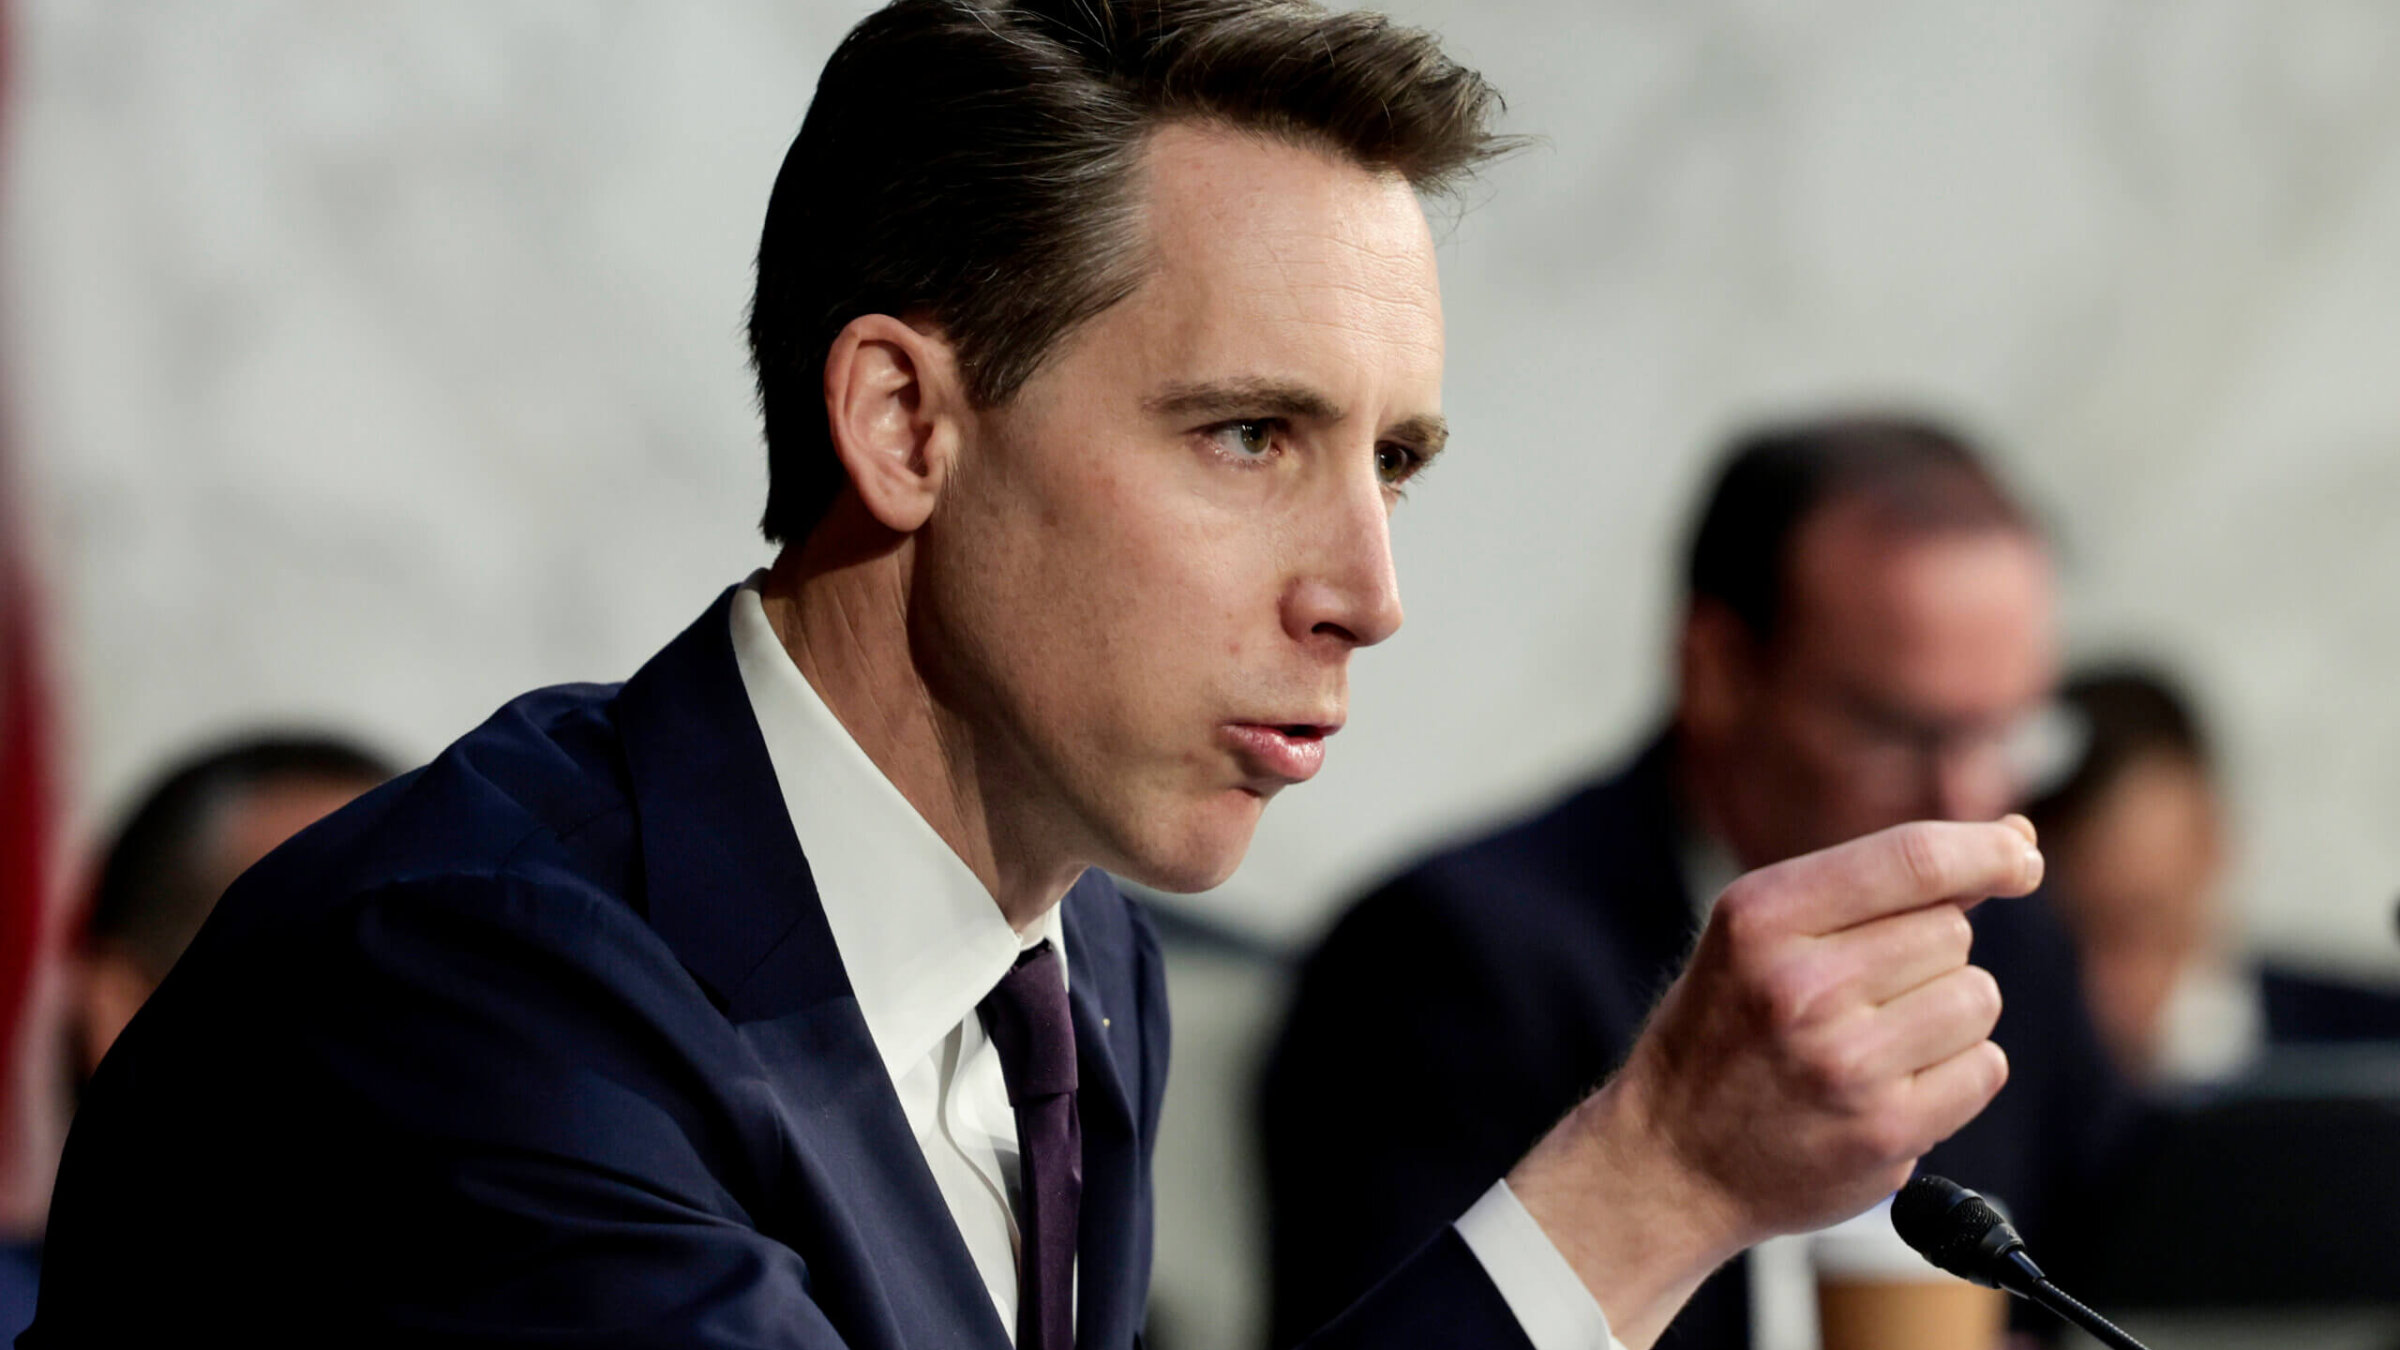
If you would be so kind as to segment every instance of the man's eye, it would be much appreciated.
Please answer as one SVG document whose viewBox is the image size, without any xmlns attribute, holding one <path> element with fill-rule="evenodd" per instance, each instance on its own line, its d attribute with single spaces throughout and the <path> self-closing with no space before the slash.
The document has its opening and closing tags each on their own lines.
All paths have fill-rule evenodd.
<svg viewBox="0 0 2400 1350">
<path fill-rule="evenodd" d="M 1399 485 L 1411 478 L 1424 461 L 1419 454 L 1405 446 L 1387 443 L 1376 447 L 1375 458 L 1379 477 L 1386 485 Z"/>
<path fill-rule="evenodd" d="M 1239 460 L 1265 460 L 1273 451 L 1277 424 L 1270 420 L 1247 420 L 1227 423 L 1216 428 L 1210 433 L 1218 445 L 1229 457 Z"/>
</svg>

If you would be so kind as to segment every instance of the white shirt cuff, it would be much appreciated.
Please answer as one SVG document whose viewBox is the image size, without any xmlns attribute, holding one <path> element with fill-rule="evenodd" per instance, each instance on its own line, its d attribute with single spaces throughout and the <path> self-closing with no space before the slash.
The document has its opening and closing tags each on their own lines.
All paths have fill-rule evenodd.
<svg viewBox="0 0 2400 1350">
<path fill-rule="evenodd" d="M 1611 1333 L 1604 1312 L 1568 1262 L 1503 1180 L 1495 1183 L 1454 1225 L 1497 1289 L 1536 1350 L 1625 1350 Z"/>
</svg>

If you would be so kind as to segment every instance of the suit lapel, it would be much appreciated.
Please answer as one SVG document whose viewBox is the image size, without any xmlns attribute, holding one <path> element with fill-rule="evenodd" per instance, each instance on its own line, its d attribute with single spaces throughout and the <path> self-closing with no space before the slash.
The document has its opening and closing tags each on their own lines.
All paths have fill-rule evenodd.
<svg viewBox="0 0 2400 1350">
<path fill-rule="evenodd" d="M 612 706 L 627 760 L 640 829 L 647 919 L 737 1024 L 851 995 L 805 859 L 784 809 L 771 764 L 735 664 L 730 637 L 730 590 L 628 681 Z"/>
<path fill-rule="evenodd" d="M 1008 1336 L 919 1150 L 844 972 L 735 663 L 730 634 L 731 590 L 628 682 L 613 705 L 639 815 L 648 920 L 721 1007 L 764 1071 L 763 1089 L 787 1147 L 758 1221 L 809 1261 L 815 1295 L 852 1346 L 898 1349 L 931 1346 L 1008 1350 Z M 744 1085 L 716 1085 L 737 1096 Z"/>
<path fill-rule="evenodd" d="M 1070 1000 L 1078 1051 L 1078 1104 L 1083 1140 L 1084 1182 L 1078 1240 L 1078 1345 L 1100 1347 L 1130 1346 L 1140 1329 L 1147 1298 L 1150 1232 L 1141 1140 L 1127 1072 L 1140 1065 L 1140 1032 L 1133 992 L 1125 980 L 1131 965 L 1130 943 L 1120 915 L 1123 902 L 1103 873 L 1087 872 L 1062 903 L 1071 965 Z"/>
<path fill-rule="evenodd" d="M 795 1143 L 798 1174 L 793 1180 L 807 1198 L 795 1245 L 812 1263 L 812 1291 L 851 1345 L 902 1348 L 933 1346 L 1009 1350 L 1009 1335 L 917 1145 L 854 1000 L 842 1000 L 740 1027 L 742 1037 L 771 1069 L 768 1089 Z"/>
</svg>

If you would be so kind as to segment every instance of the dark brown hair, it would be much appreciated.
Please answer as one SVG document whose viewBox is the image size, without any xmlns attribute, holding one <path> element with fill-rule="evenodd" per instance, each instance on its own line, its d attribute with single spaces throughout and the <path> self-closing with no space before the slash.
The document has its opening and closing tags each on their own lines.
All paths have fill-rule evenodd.
<svg viewBox="0 0 2400 1350">
<path fill-rule="evenodd" d="M 1966 437 L 1924 417 L 1879 414 L 1839 416 L 1763 427 L 1738 439 L 1728 452 L 1691 536 L 1686 569 L 1687 600 L 1709 599 L 1726 605 L 1759 643 L 1778 635 L 1795 541 L 1808 518 L 1839 499 L 1869 498 L 1889 523 L 1911 534 L 1996 529 L 2038 533 L 2034 520 L 2007 492 Z"/>
<path fill-rule="evenodd" d="M 2212 773 L 2212 751 L 2191 699 L 2169 674 L 2141 663 L 2092 668 L 2073 677 L 2062 687 L 2056 702 L 2080 734 L 2081 748 L 2065 776 L 2024 809 L 2044 838 L 2069 836 L 2082 826 L 2128 772 L 2146 761 L 2162 759 L 2186 764 L 2204 777 Z"/>
<path fill-rule="evenodd" d="M 102 854 L 85 933 L 87 947 L 129 958 L 155 979 L 164 977 L 208 915 L 231 877 L 215 875 L 211 855 L 227 809 L 267 791 L 302 785 L 352 785 L 361 790 L 395 776 L 397 767 L 375 752 L 340 736 L 306 731 L 259 732 L 199 750 L 164 771 L 127 812 Z"/>
<path fill-rule="evenodd" d="M 847 480 L 831 445 L 822 392 L 823 364 L 840 329 L 863 313 L 930 318 L 955 346 L 969 396 L 985 408 L 1006 402 L 1073 328 L 1131 294 L 1142 278 L 1136 174 L 1149 133 L 1172 121 L 1212 121 L 1327 148 L 1367 167 L 1397 171 L 1422 191 L 1437 192 L 1514 142 L 1490 130 L 1500 99 L 1480 76 L 1445 57 L 1433 36 L 1370 13 L 1331 13 L 1303 0 L 899 0 L 860 22 L 831 57 L 768 202 L 749 328 L 769 455 L 770 489 L 762 529 L 771 542 L 799 542 L 814 528 Z"/>
</svg>

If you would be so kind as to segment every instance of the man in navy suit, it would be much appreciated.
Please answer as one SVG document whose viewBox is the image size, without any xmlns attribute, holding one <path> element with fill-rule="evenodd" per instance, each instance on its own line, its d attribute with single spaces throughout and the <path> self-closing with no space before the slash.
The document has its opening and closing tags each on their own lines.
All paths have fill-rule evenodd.
<svg viewBox="0 0 2400 1350">
<path fill-rule="evenodd" d="M 1095 1349 L 1137 1344 L 1150 1262 L 1150 1168 L 1169 1045 L 1159 960 L 1146 924 L 1099 868 L 1171 889 L 1213 886 L 1238 863 L 1267 798 L 1313 775 L 1344 715 L 1346 661 L 1401 622 L 1387 530 L 1399 489 L 1440 447 L 1441 324 L 1431 241 L 1419 200 L 1493 150 L 1491 91 L 1421 35 L 1372 16 L 1245 0 L 904 0 L 866 19 L 835 54 L 770 200 L 751 327 L 771 460 L 766 532 L 784 548 L 621 686 L 566 686 L 519 698 L 433 761 L 303 835 L 246 875 L 98 1072 L 67 1150 L 32 1347 L 139 1344 L 217 1333 L 256 1343 Z M 1911 826 L 1737 882 L 1638 1060 L 1316 1339 L 1323 1346 L 1643 1346 L 1706 1271 L 1752 1240 L 1861 1209 L 1988 1100 L 2004 1076 L 1990 979 L 1964 962 L 1960 909 L 2039 875 L 2027 825 Z M 1393 1081 L 1356 1123 L 1378 1131 L 1411 1090 Z"/>
<path fill-rule="evenodd" d="M 2036 527 L 1960 438 L 1929 422 L 1853 416 L 1763 429 L 1733 448 L 1701 513 L 1690 549 L 1673 724 L 1621 769 L 1523 822 L 1437 854 L 1380 887 L 1345 916 L 1309 963 L 1264 1091 L 1279 1336 L 1290 1337 L 1438 1225 L 1461 1193 L 1472 1197 L 1629 1053 L 1659 990 L 1683 963 L 1718 891 L 1738 873 L 1908 819 L 1988 819 L 2014 804 L 2026 769 L 2025 734 L 2052 687 L 2056 659 L 2050 560 Z M 2002 1198 L 2039 1250 L 2056 1253 L 2080 1228 L 2061 1213 L 2090 1190 L 2131 1120 L 2130 1098 L 2106 1061 L 2079 992 L 2072 942 L 2038 901 L 1978 909 L 1973 957 L 1999 979 L 2008 1005 L 1994 1038 L 2010 1054 L 2011 1082 L 1991 1108 L 1928 1156 L 1926 1167 Z M 1725 1348 L 1751 1343 L 1753 1274 L 1771 1301 L 1787 1287 L 1772 1256 L 1757 1273 L 1737 1262 L 1699 1291 L 1675 1323 L 1675 1344 Z M 1392 1029 L 1424 1106 L 1367 1142 L 1347 1137 L 1328 1114 L 1393 1067 L 1353 1051 L 1365 1025 Z"/>
</svg>

